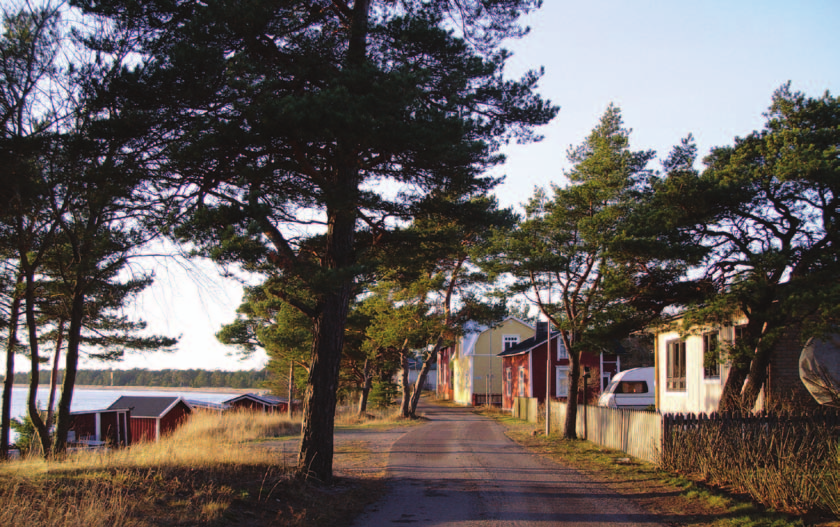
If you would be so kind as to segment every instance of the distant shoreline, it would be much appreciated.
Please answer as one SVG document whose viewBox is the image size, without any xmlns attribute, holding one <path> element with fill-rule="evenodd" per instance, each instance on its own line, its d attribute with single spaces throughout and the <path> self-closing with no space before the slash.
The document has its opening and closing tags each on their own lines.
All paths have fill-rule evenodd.
<svg viewBox="0 0 840 527">
<path fill-rule="evenodd" d="M 203 387 L 199 388 L 189 387 L 169 387 L 147 386 L 112 386 L 90 385 L 77 385 L 73 389 L 98 390 L 116 391 L 120 390 L 129 391 L 164 391 L 187 392 L 222 393 L 233 393 L 237 394 L 250 393 L 259 393 L 266 392 L 269 390 L 256 388 L 245 389 L 214 387 Z M 14 386 L 18 388 L 28 388 L 28 384 L 15 384 Z M 43 384 L 38 387 L 48 387 L 48 385 Z"/>
</svg>

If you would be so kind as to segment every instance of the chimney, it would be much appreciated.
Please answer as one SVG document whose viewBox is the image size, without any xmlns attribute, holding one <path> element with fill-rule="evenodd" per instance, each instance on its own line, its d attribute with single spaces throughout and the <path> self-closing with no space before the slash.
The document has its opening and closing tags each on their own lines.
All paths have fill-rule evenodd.
<svg viewBox="0 0 840 527">
<path fill-rule="evenodd" d="M 536 325 L 535 336 L 535 340 L 538 341 L 547 338 L 548 332 L 548 321 L 538 321 Z"/>
</svg>

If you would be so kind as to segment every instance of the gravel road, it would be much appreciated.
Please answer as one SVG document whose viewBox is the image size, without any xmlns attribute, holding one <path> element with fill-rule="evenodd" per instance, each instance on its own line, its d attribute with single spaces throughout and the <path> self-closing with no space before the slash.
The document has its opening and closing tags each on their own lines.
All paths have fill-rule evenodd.
<svg viewBox="0 0 840 527">
<path fill-rule="evenodd" d="M 400 525 L 423 526 L 465 526 L 474 527 L 509 526 L 654 526 L 664 525 L 654 516 L 643 511 L 631 501 L 589 480 L 578 472 L 528 452 L 506 437 L 501 426 L 490 419 L 474 414 L 467 409 L 426 405 L 419 410 L 430 420 L 426 424 L 412 428 L 393 443 L 387 460 L 389 490 L 383 498 L 368 508 L 353 525 L 357 527 Z"/>
</svg>

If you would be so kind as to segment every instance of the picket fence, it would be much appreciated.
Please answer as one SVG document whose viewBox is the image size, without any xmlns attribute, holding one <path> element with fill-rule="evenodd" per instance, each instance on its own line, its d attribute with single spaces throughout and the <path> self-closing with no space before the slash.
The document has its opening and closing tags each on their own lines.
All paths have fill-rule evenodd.
<svg viewBox="0 0 840 527">
<path fill-rule="evenodd" d="M 577 436 L 603 446 L 624 452 L 634 457 L 653 463 L 658 463 L 663 431 L 663 416 L 655 412 L 624 410 L 579 404 L 576 422 L 576 432 Z M 537 398 L 515 398 L 513 416 L 536 424 L 540 418 Z M 562 431 L 566 417 L 566 403 L 551 400 L 551 432 Z"/>
<path fill-rule="evenodd" d="M 772 441 L 775 435 L 767 432 L 790 429 L 793 436 L 804 437 L 810 428 L 817 427 L 829 430 L 836 434 L 840 427 L 840 413 L 834 411 L 794 416 L 788 415 L 753 414 L 741 415 L 735 414 L 663 415 L 656 412 L 627 410 L 579 404 L 576 422 L 576 433 L 578 437 L 606 447 L 624 452 L 632 456 L 659 465 L 665 439 L 678 430 L 699 430 L 705 427 L 720 429 L 735 426 L 743 437 L 752 436 L 751 442 Z M 536 398 L 514 398 L 513 416 L 537 424 L 543 417 L 544 407 L 540 409 Z M 561 432 L 565 424 L 566 402 L 550 401 L 552 434 Z"/>
</svg>

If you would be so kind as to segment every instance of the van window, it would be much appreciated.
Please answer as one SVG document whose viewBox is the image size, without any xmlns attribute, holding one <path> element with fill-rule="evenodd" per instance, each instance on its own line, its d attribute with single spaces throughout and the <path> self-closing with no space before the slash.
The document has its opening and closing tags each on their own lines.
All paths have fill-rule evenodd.
<svg viewBox="0 0 840 527">
<path fill-rule="evenodd" d="M 648 393 L 648 389 L 646 381 L 621 381 L 615 393 L 631 394 L 640 393 Z"/>
</svg>

